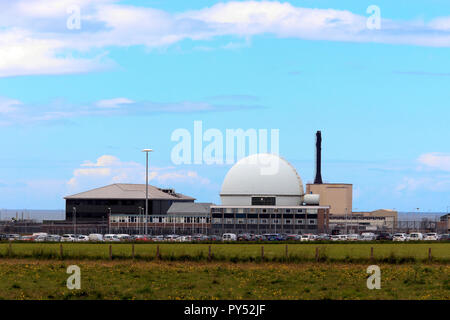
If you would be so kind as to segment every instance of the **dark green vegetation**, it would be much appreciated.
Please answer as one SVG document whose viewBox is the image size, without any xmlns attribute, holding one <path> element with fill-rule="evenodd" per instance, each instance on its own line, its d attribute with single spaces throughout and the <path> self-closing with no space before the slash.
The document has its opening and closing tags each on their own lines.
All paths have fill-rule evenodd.
<svg viewBox="0 0 450 320">
<path fill-rule="evenodd" d="M 141 243 L 137 244 L 125 243 L 30 243 L 0 243 L 0 258 L 64 259 L 91 260 L 110 260 L 110 247 L 113 260 L 127 260 L 133 258 L 133 245 L 134 247 L 134 260 L 150 261 L 154 260 L 173 261 L 209 261 L 248 262 L 290 262 L 294 263 L 305 262 L 387 263 L 404 263 L 429 262 L 446 264 L 450 262 L 450 243 L 420 243 L 340 243 L 322 244 L 318 243 L 298 244 L 248 244 L 244 243 L 228 244 L 154 243 Z"/>
<path fill-rule="evenodd" d="M 0 298 L 5 299 L 446 299 L 450 299 L 450 266 L 442 264 L 404 264 L 400 265 L 380 264 L 381 272 L 381 290 L 369 290 L 366 285 L 367 273 L 367 264 L 321 263 L 268 263 L 184 262 L 152 261 L 80 261 L 68 260 L 64 261 L 17 259 L 0 259 Z M 66 281 L 69 276 L 66 272 L 67 266 L 77 264 L 81 270 L 81 288 L 77 290 L 67 290 Z"/>
</svg>

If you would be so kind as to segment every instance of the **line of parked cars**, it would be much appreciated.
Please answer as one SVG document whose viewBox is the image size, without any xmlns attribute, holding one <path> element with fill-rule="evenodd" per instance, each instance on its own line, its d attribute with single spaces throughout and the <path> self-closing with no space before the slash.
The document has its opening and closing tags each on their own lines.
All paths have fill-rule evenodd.
<svg viewBox="0 0 450 320">
<path fill-rule="evenodd" d="M 43 233 L 35 233 L 31 235 L 7 234 L 0 234 L 0 240 L 19 241 L 48 242 L 121 242 L 125 241 L 146 242 L 188 242 L 211 241 L 315 241 L 373 241 L 377 240 L 394 241 L 450 241 L 450 234 L 425 233 L 413 232 L 408 234 L 404 233 L 396 233 L 392 235 L 388 233 L 378 233 L 366 232 L 359 234 L 340 234 L 336 235 L 322 234 L 317 235 L 313 234 L 280 234 L 276 233 L 270 234 L 243 234 L 225 233 L 221 236 L 215 235 L 204 235 L 200 234 L 194 235 L 178 235 L 174 234 L 162 235 L 140 235 L 118 234 L 95 234 L 83 235 L 67 234 L 59 235 Z"/>
</svg>

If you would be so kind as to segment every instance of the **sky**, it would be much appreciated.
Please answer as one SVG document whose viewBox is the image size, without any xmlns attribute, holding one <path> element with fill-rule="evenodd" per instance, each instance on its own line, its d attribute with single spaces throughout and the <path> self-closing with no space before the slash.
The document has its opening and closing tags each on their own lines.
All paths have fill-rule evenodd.
<svg viewBox="0 0 450 320">
<path fill-rule="evenodd" d="M 354 210 L 396 209 L 402 211 L 447 212 L 450 200 L 450 2 L 442 0 L 354 1 L 210 1 L 20 0 L 14 1 L 0 0 L 0 208 L 59 209 L 64 207 L 64 196 L 112 183 L 145 183 L 145 148 L 155 149 L 150 155 L 150 184 L 174 189 L 204 202 L 220 203 L 220 187 L 232 163 L 175 163 L 173 153 L 179 142 L 173 138 L 175 132 L 190 132 L 193 151 L 195 123 L 201 122 L 203 132 L 222 133 L 225 151 L 226 130 L 266 130 L 269 134 L 278 129 L 279 154 L 296 168 L 304 183 L 314 180 L 315 132 L 321 129 L 323 138 L 323 178 L 326 182 L 353 183 Z"/>
</svg>

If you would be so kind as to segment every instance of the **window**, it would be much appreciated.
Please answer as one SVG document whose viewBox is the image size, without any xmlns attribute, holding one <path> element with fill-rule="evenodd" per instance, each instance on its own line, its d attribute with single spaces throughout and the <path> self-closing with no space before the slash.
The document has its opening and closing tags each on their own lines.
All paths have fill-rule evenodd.
<svg viewBox="0 0 450 320">
<path fill-rule="evenodd" d="M 268 219 L 261 219 L 260 218 L 261 224 L 267 224 L 268 223 Z"/>
<path fill-rule="evenodd" d="M 298 219 L 297 218 L 296 223 L 300 225 L 304 224 L 304 220 L 302 219 Z"/>
<path fill-rule="evenodd" d="M 307 213 L 313 214 L 317 214 L 318 212 L 318 210 L 316 209 L 307 209 Z"/>
<path fill-rule="evenodd" d="M 252 197 L 252 205 L 275 205 L 275 197 Z"/>
<path fill-rule="evenodd" d="M 284 219 L 284 224 L 292 224 L 292 220 L 290 219 Z"/>
<path fill-rule="evenodd" d="M 245 219 L 237 219 L 237 224 L 244 224 L 245 223 Z"/>
<path fill-rule="evenodd" d="M 313 225 L 314 225 L 318 222 L 317 221 L 316 219 L 309 219 L 308 222 L 308 224 Z"/>
<path fill-rule="evenodd" d="M 225 223 L 228 224 L 233 224 L 233 220 L 235 220 L 231 218 L 227 218 L 226 220 L 225 218 Z"/>
<path fill-rule="evenodd" d="M 272 223 L 275 224 L 280 224 L 281 222 L 281 220 L 279 219 L 272 219 Z"/>
<path fill-rule="evenodd" d="M 218 218 L 213 218 L 212 221 L 213 224 L 221 224 L 222 223 L 222 219 Z"/>
</svg>

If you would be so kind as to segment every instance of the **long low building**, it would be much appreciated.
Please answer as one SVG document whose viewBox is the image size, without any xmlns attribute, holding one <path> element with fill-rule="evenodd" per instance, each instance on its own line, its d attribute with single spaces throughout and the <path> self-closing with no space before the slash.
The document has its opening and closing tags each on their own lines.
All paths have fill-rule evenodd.
<svg viewBox="0 0 450 320">
<path fill-rule="evenodd" d="M 74 216 L 80 222 L 91 222 L 107 221 L 110 215 L 118 213 L 122 214 L 139 215 L 145 213 L 146 197 L 146 184 L 120 184 L 118 183 L 105 186 L 65 197 L 66 203 L 66 220 L 70 221 L 74 220 Z M 149 185 L 148 188 L 148 215 L 165 215 L 173 203 L 180 202 L 194 202 L 195 198 L 190 197 L 176 192 L 172 189 L 165 189 Z"/>
</svg>

